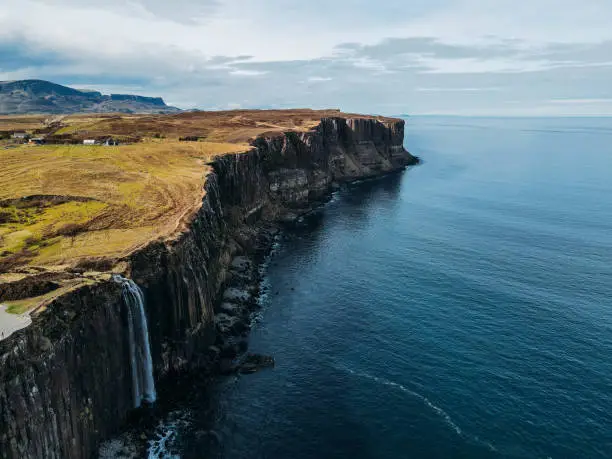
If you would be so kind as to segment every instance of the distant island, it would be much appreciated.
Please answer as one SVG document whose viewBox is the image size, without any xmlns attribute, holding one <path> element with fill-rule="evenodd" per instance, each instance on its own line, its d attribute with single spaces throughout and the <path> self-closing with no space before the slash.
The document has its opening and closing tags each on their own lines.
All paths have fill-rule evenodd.
<svg viewBox="0 0 612 459">
<path fill-rule="evenodd" d="M 18 81 L 0 81 L 0 114 L 4 115 L 27 114 L 62 114 L 85 113 L 132 113 L 151 114 L 174 113 L 180 112 L 180 109 L 166 105 L 162 97 L 148 97 L 125 94 L 118 94 L 104 95 L 99 91 L 80 90 L 42 80 L 20 80 Z"/>
</svg>

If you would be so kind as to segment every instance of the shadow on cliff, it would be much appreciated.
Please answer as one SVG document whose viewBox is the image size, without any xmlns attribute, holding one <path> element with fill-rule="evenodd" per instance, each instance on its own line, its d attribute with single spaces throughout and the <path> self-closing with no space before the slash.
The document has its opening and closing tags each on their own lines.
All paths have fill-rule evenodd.
<svg viewBox="0 0 612 459">
<path fill-rule="evenodd" d="M 148 439 L 161 438 L 174 428 L 183 458 L 202 457 L 197 455 L 206 452 L 206 457 L 223 457 L 224 444 L 223 437 L 231 436 L 231 432 L 217 432 L 219 421 L 228 415 L 221 393 L 229 389 L 238 381 L 235 376 L 213 376 L 193 371 L 164 381 L 158 386 L 159 398 L 155 406 L 144 409 L 132 415 L 129 429 L 133 434 L 133 438 L 139 438 L 143 432 Z M 309 258 L 325 243 L 326 234 L 338 225 L 355 230 L 366 227 L 381 206 L 386 207 L 398 205 L 404 174 L 399 172 L 379 178 L 361 181 L 345 186 L 334 194 L 330 202 L 323 204 L 284 229 L 281 239 L 291 244 L 290 253 L 279 253 L 278 256 Z M 279 261 L 272 258 L 271 265 L 276 265 Z M 145 448 L 147 442 L 143 441 L 139 448 Z M 282 295 L 289 295 L 291 291 L 284 291 Z M 340 212 L 341 218 L 336 218 Z"/>
<path fill-rule="evenodd" d="M 292 224 L 286 227 L 283 233 L 283 239 L 288 240 L 308 239 L 308 244 L 296 244 L 294 253 L 299 254 L 303 251 L 312 251 L 323 236 L 324 231 L 328 230 L 327 226 L 330 222 L 330 213 L 341 211 L 343 218 L 339 220 L 334 219 L 335 223 L 345 226 L 350 230 L 356 230 L 367 227 L 370 220 L 375 217 L 374 212 L 383 209 L 387 211 L 397 208 L 400 204 L 399 200 L 405 171 L 400 171 L 380 177 L 360 181 L 345 185 L 333 195 L 330 201 L 322 205 Z"/>
</svg>

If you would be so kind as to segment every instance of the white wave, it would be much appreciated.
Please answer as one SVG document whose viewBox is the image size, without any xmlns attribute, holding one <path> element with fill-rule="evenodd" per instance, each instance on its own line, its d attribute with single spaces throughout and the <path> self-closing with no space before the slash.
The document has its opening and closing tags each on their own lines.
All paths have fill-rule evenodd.
<svg viewBox="0 0 612 459">
<path fill-rule="evenodd" d="M 161 432 L 161 437 L 158 439 L 149 441 L 148 455 L 148 459 L 180 459 L 180 455 L 170 453 L 168 450 L 168 446 L 176 436 L 176 431 L 173 427 L 169 427 Z"/>
<path fill-rule="evenodd" d="M 331 197 L 329 201 L 329 203 L 334 203 L 339 201 L 341 196 L 339 191 L 334 191 L 331 195 Z"/>
<path fill-rule="evenodd" d="M 437 405 L 425 396 L 408 388 L 402 384 L 379 377 L 363 372 L 357 371 L 347 367 L 336 367 L 336 368 L 347 372 L 356 376 L 361 377 L 398 390 L 411 396 L 423 402 L 423 404 L 429 408 L 441 418 L 457 435 L 470 438 L 478 443 L 487 447 L 492 451 L 496 452 L 497 450 L 494 445 L 487 441 L 482 440 L 477 436 L 470 436 L 464 433 L 464 432 L 444 409 Z"/>
<path fill-rule="evenodd" d="M 416 392 L 409 389 L 403 385 L 386 379 L 350 369 L 351 368 L 342 368 L 346 371 L 352 374 L 384 385 L 390 387 L 395 388 L 420 400 L 443 419 L 444 419 L 448 426 L 452 428 L 458 435 L 463 435 L 463 431 L 461 429 L 443 409 L 432 402 L 426 397 Z"/>
<path fill-rule="evenodd" d="M 160 422 L 156 430 L 156 438 L 148 441 L 148 450 L 147 459 L 181 459 L 180 455 L 170 451 L 178 437 L 180 431 L 190 425 L 190 412 L 174 412 L 169 415 L 165 421 Z"/>
</svg>

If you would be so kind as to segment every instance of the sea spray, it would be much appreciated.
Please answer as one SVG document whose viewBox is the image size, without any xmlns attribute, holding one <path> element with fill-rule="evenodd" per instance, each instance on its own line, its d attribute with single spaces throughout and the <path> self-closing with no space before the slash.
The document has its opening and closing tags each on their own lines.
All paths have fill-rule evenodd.
<svg viewBox="0 0 612 459">
<path fill-rule="evenodd" d="M 118 275 L 114 275 L 113 279 L 122 286 L 122 296 L 127 309 L 129 347 L 131 363 L 134 407 L 139 408 L 144 400 L 149 403 L 155 402 L 156 396 L 147 320 L 144 308 L 144 296 L 141 290 L 135 282 Z"/>
</svg>

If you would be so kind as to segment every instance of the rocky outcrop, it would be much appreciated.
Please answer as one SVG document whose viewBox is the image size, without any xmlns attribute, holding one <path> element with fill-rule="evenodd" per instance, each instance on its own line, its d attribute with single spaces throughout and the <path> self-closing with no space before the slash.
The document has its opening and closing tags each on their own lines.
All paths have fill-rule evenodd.
<svg viewBox="0 0 612 459">
<path fill-rule="evenodd" d="M 157 381 L 189 368 L 220 369 L 246 348 L 244 338 L 249 329 L 245 319 L 256 305 L 257 289 L 252 280 L 258 275 L 253 256 L 261 255 L 271 244 L 275 222 L 304 212 L 326 197 L 334 184 L 395 171 L 418 161 L 403 149 L 404 125 L 402 120 L 350 119 L 326 118 L 312 131 L 260 137 L 253 142 L 253 149 L 247 153 L 222 156 L 212 163 L 214 171 L 207 178 L 202 206 L 186 229 L 172 239 L 152 243 L 125 260 L 128 267 L 126 273 L 144 290 L 155 376 Z M 121 287 L 109 279 L 88 285 L 61 297 L 34 318 L 33 325 L 0 343 L 0 458 L 82 458 L 95 456 L 100 441 L 117 431 L 133 407 L 127 332 L 127 314 L 121 298 Z M 245 371 L 255 370 L 274 361 L 250 358 Z"/>
<path fill-rule="evenodd" d="M 0 114 L 23 114 L 42 113 L 51 114 L 88 113 L 112 113 L 116 112 L 131 113 L 172 113 L 181 111 L 174 107 L 167 106 L 162 98 L 118 94 L 104 95 L 97 91 L 79 90 L 42 80 L 20 80 L 18 81 L 0 81 Z"/>
<path fill-rule="evenodd" d="M 121 288 L 110 282 L 101 282 L 59 298 L 34 320 L 31 326 L 2 342 L 0 361 L 0 458 L 86 458 L 91 456 L 96 444 L 114 431 L 117 421 L 123 419 L 132 406 L 130 365 L 125 322 L 122 318 Z"/>
</svg>

